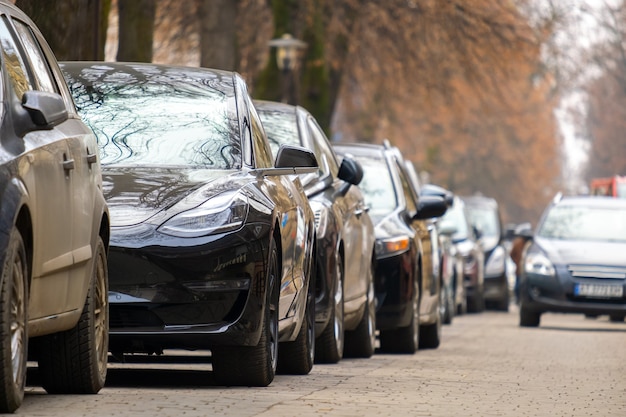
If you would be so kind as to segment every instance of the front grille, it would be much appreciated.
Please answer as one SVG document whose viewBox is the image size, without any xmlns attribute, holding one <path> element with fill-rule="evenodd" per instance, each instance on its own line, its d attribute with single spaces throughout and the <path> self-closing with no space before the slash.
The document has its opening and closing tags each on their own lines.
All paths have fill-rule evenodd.
<svg viewBox="0 0 626 417">
<path fill-rule="evenodd" d="M 585 278 L 614 279 L 626 279 L 626 267 L 601 266 L 597 265 L 569 265 L 568 270 L 572 277 Z"/>
</svg>

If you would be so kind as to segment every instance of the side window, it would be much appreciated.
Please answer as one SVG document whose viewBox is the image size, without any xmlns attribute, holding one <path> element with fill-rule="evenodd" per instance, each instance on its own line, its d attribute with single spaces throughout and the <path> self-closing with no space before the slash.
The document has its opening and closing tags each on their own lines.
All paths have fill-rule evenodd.
<svg viewBox="0 0 626 417">
<path fill-rule="evenodd" d="M 248 101 L 248 105 L 251 122 L 251 128 L 254 151 L 254 156 L 256 163 L 256 167 L 261 168 L 270 168 L 274 166 L 274 157 L 272 156 L 271 149 L 264 130 L 259 117 L 253 104 Z"/>
<path fill-rule="evenodd" d="M 331 175 L 335 178 L 337 177 L 339 169 L 338 163 L 335 155 L 329 143 L 327 138 L 319 126 L 313 118 L 309 117 L 307 121 L 309 126 L 309 130 L 314 137 L 314 140 L 316 148 L 316 155 L 320 169 L 324 174 L 324 176 Z"/>
<path fill-rule="evenodd" d="M 53 93 L 57 93 L 59 92 L 55 82 L 53 80 L 48 63 L 42 53 L 40 46 L 34 37 L 30 28 L 21 21 L 13 19 L 13 22 L 22 41 L 26 54 L 27 55 L 33 70 L 34 76 L 37 81 L 40 90 Z"/>
<path fill-rule="evenodd" d="M 406 176 L 402 168 L 396 159 L 395 162 L 398 173 L 402 186 L 405 197 L 407 209 L 409 213 L 416 213 L 417 209 L 415 198 L 412 189 Z"/>
<path fill-rule="evenodd" d="M 4 17 L 0 21 L 0 40 L 2 51 L 2 59 L 4 66 L 17 97 L 20 101 L 25 92 L 33 89 L 33 84 L 28 75 L 25 64 L 20 54 L 15 40 L 8 27 Z"/>
</svg>

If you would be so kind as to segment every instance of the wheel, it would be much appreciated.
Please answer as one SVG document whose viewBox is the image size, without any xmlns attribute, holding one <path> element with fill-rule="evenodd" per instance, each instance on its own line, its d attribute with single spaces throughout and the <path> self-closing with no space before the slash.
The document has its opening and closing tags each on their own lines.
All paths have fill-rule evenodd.
<svg viewBox="0 0 626 417">
<path fill-rule="evenodd" d="M 440 287 L 440 295 L 438 299 L 438 304 L 436 307 L 436 322 L 429 325 L 420 326 L 419 348 L 428 349 L 435 349 L 440 345 L 444 312 L 445 297 L 441 297 L 444 291 L 443 287 Z"/>
<path fill-rule="evenodd" d="M 498 311 L 508 312 L 509 310 L 510 299 L 509 294 L 508 288 L 503 289 L 503 293 L 502 297 L 498 300 L 496 307 Z"/>
<path fill-rule="evenodd" d="M 330 319 L 326 327 L 315 343 L 315 362 L 320 363 L 337 363 L 342 358 L 344 351 L 344 315 L 343 278 L 343 260 L 341 254 L 337 254 L 335 269 L 335 275 L 333 297 L 333 302 Z"/>
<path fill-rule="evenodd" d="M 108 351 L 108 316 L 109 312 L 108 301 L 108 279 L 106 251 L 102 239 L 98 236 L 89 287 L 84 308 L 78 322 L 74 328 L 61 332 L 41 337 L 38 341 L 38 364 L 43 388 L 49 393 L 96 394 L 104 385 L 107 371 Z"/>
<path fill-rule="evenodd" d="M 415 280 L 412 300 L 411 305 L 411 320 L 408 326 L 392 330 L 380 331 L 380 348 L 382 352 L 391 353 L 403 353 L 414 354 L 417 350 L 419 346 L 419 289 L 417 281 Z"/>
<path fill-rule="evenodd" d="M 621 314 L 613 314 L 609 315 L 609 320 L 612 322 L 622 322 L 625 320 L 625 316 Z"/>
<path fill-rule="evenodd" d="M 273 380 L 277 369 L 278 347 L 278 317 L 280 269 L 275 241 L 272 240 L 270 244 L 267 277 L 268 287 L 260 340 L 256 346 L 231 346 L 212 349 L 212 364 L 215 380 L 219 385 L 234 386 L 247 386 L 264 387 L 269 385 Z"/>
<path fill-rule="evenodd" d="M 291 342 L 284 342 L 279 345 L 278 365 L 277 372 L 282 374 L 305 375 L 309 373 L 313 367 L 315 352 L 315 294 L 313 280 L 309 280 L 309 286 L 307 294 L 307 300 L 302 324 L 299 332 L 295 340 Z"/>
<path fill-rule="evenodd" d="M 355 330 L 350 331 L 346 333 L 345 356 L 349 357 L 368 358 L 374 355 L 376 339 L 376 302 L 373 278 L 374 265 L 369 272 L 369 282 L 365 309 L 362 317 Z"/>
<path fill-rule="evenodd" d="M 540 323 L 540 319 L 541 313 L 536 311 L 530 310 L 522 303 L 520 306 L 520 327 L 538 327 Z"/>
<path fill-rule="evenodd" d="M 23 401 L 27 366 L 28 337 L 27 325 L 28 305 L 28 265 L 22 236 L 15 227 L 10 233 L 2 274 L 0 293 L 0 413 L 11 413 L 17 409 Z"/>
<path fill-rule="evenodd" d="M 485 311 L 485 301 L 483 296 L 482 291 L 477 291 L 477 293 L 467 299 L 467 311 L 473 313 L 479 313 Z"/>
<path fill-rule="evenodd" d="M 452 291 L 447 287 L 442 284 L 442 300 L 439 302 L 442 302 L 444 307 L 443 318 L 443 324 L 451 324 L 454 316 L 455 310 L 455 303 L 452 295 Z"/>
</svg>

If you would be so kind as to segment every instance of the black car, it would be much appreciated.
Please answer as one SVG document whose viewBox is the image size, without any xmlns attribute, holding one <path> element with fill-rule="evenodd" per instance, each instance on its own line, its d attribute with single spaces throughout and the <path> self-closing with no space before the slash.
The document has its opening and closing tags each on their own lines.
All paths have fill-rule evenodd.
<svg viewBox="0 0 626 417">
<path fill-rule="evenodd" d="M 496 199 L 477 195 L 462 198 L 467 209 L 470 222 L 475 229 L 479 231 L 480 239 L 484 254 L 484 289 L 483 296 L 487 306 L 493 305 L 497 310 L 508 311 L 509 307 L 510 291 L 508 278 L 510 265 L 507 261 L 509 256 L 503 240 L 504 235 L 499 207 Z"/>
<path fill-rule="evenodd" d="M 313 364 L 314 334 L 314 315 L 312 275 L 315 237 L 314 217 L 299 181 L 291 179 L 293 174 L 318 171 L 314 153 L 301 148 L 282 146 L 274 160 L 261 122 L 240 76 L 233 72 L 132 63 L 66 62 L 62 67 L 81 115 L 96 133 L 102 157 L 104 190 L 111 212 L 111 244 L 109 261 L 110 305 L 110 351 L 117 355 L 128 353 L 162 354 L 164 348 L 211 349 L 214 375 L 220 384 L 264 386 L 272 382 L 277 365 L 282 372 L 308 374 Z"/>
<path fill-rule="evenodd" d="M 316 335 L 315 354 L 316 362 L 335 363 L 341 359 L 345 351 L 346 356 L 368 357 L 373 354 L 375 347 L 375 305 L 373 281 L 375 255 L 373 225 L 367 211 L 362 193 L 357 186 L 364 175 L 358 162 L 345 157 L 340 164 L 326 136 L 311 114 L 302 107 L 257 100 L 255 104 L 264 125 L 273 150 L 277 150 L 284 144 L 303 146 L 313 151 L 319 163 L 319 170 L 313 174 L 305 174 L 302 178 L 304 189 L 315 215 L 317 231 L 316 318 Z"/>
<path fill-rule="evenodd" d="M 521 263 L 520 284 L 520 325 L 526 327 L 537 327 L 540 323 L 541 314 L 545 312 L 578 313 L 592 316 L 608 314 L 612 321 L 623 321 L 626 314 L 626 231 L 626 200 L 608 197 L 557 197 L 544 212 L 534 235 L 529 234 L 530 244 L 525 250 Z"/>
<path fill-rule="evenodd" d="M 423 267 L 424 253 L 420 231 L 424 220 L 442 215 L 447 207 L 443 197 L 417 197 L 405 170 L 404 160 L 397 149 L 388 145 L 358 144 L 338 144 L 333 147 L 339 154 L 353 156 L 363 166 L 364 178 L 360 184 L 374 224 L 376 241 L 375 245 L 376 257 L 375 290 L 377 301 L 376 328 L 380 331 L 380 349 L 384 352 L 413 353 L 420 347 L 436 347 L 440 344 L 441 330 L 440 312 L 438 308 L 439 292 L 431 290 L 431 271 Z M 423 308 L 428 311 L 422 317 Z M 438 289 L 438 281 L 433 284 Z M 427 233 L 425 239 L 430 239 Z"/>
<path fill-rule="evenodd" d="M 15 411 L 23 401 L 28 358 L 38 361 L 39 381 L 48 393 L 96 394 L 104 385 L 107 372 L 108 350 L 107 250 L 109 231 L 108 213 L 103 194 L 100 167 L 95 136 L 79 117 L 53 54 L 37 27 L 20 9 L 4 1 L 0 5 L 0 305 L 0 413 Z"/>
</svg>

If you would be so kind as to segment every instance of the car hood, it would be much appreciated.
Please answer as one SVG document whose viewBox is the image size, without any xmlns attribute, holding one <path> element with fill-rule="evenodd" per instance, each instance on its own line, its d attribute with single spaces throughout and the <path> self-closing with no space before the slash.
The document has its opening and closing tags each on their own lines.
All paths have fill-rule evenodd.
<svg viewBox="0 0 626 417">
<path fill-rule="evenodd" d="M 405 223 L 401 219 L 402 213 L 396 210 L 385 216 L 381 216 L 373 218 L 375 235 L 376 239 L 384 239 L 404 235 L 412 236 L 415 232 Z"/>
<path fill-rule="evenodd" d="M 135 225 L 147 221 L 159 213 L 180 203 L 182 207 L 177 212 L 195 207 L 212 196 L 224 191 L 237 188 L 242 186 L 237 179 L 242 174 L 238 171 L 232 171 L 197 169 L 163 168 L 111 167 L 103 166 L 102 171 L 104 193 L 109 209 L 112 227 L 127 226 Z"/>
<path fill-rule="evenodd" d="M 547 255 L 551 262 L 558 265 L 579 264 L 587 264 L 613 266 L 626 266 L 626 257 L 623 256 L 626 251 L 626 243 L 610 242 L 568 241 L 542 238 L 536 237 L 535 242 Z"/>
</svg>

